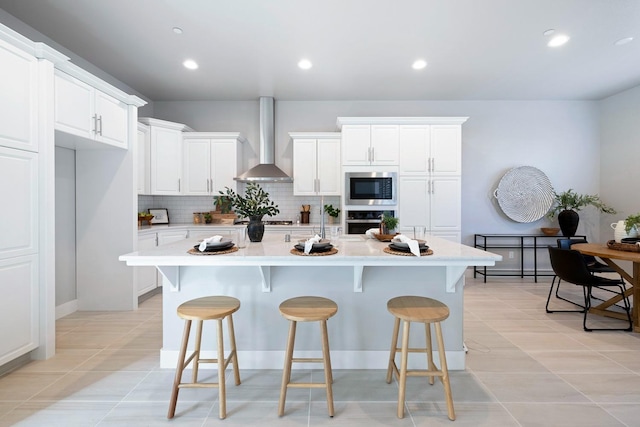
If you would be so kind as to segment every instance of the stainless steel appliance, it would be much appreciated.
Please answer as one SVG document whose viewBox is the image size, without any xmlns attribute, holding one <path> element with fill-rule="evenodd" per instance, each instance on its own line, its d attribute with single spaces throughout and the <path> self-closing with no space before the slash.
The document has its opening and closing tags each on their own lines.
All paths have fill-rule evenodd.
<svg viewBox="0 0 640 427">
<path fill-rule="evenodd" d="M 381 217 L 383 213 L 388 216 L 395 216 L 395 210 L 351 210 L 347 212 L 347 216 L 345 222 L 347 230 L 347 234 L 365 234 L 366 231 L 370 229 L 379 227 Z"/>
<path fill-rule="evenodd" d="M 346 172 L 345 177 L 345 205 L 391 206 L 397 204 L 397 172 Z"/>
</svg>

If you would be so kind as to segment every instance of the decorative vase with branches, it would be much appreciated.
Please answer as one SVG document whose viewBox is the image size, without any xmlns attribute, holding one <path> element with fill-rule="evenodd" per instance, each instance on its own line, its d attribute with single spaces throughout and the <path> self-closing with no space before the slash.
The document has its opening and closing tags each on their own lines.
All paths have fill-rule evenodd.
<svg viewBox="0 0 640 427">
<path fill-rule="evenodd" d="M 225 192 L 219 191 L 221 195 L 227 197 L 236 213 L 241 217 L 249 218 L 249 223 L 247 227 L 249 237 L 251 242 L 261 242 L 264 232 L 264 224 L 262 221 L 263 215 L 272 216 L 280 212 L 277 205 L 269 199 L 269 193 L 263 190 L 258 183 L 252 183 L 247 184 L 243 197 L 231 189 L 225 186 Z"/>
<path fill-rule="evenodd" d="M 578 211 L 585 207 L 590 206 L 594 207 L 603 213 L 612 214 L 616 213 L 615 209 L 605 204 L 598 195 L 579 194 L 571 189 L 560 193 L 554 193 L 554 203 L 546 216 L 553 218 L 557 215 L 559 225 L 561 229 L 563 236 L 568 237 L 574 236 L 577 230 L 579 219 Z"/>
</svg>

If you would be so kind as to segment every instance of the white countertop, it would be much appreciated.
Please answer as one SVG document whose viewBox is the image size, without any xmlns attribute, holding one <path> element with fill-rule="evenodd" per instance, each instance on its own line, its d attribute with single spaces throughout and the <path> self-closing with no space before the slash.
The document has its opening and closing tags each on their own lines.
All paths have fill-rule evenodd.
<svg viewBox="0 0 640 427">
<path fill-rule="evenodd" d="M 118 258 L 131 266 L 301 266 L 305 265 L 326 266 L 462 266 L 491 266 L 503 258 L 499 255 L 452 242 L 438 237 L 428 237 L 427 243 L 433 251 L 433 255 L 419 257 L 388 254 L 382 251 L 389 244 L 357 235 L 342 236 L 334 245 L 338 250 L 338 254 L 322 256 L 303 256 L 291 254 L 290 250 L 298 240 L 309 237 L 309 233 L 291 234 L 291 242 L 284 242 L 284 232 L 265 234 L 262 242 L 249 242 L 247 247 L 230 254 L 212 255 L 191 255 L 186 252 L 198 243 L 198 239 L 188 239 L 160 246 L 152 249 L 122 255 Z"/>
</svg>

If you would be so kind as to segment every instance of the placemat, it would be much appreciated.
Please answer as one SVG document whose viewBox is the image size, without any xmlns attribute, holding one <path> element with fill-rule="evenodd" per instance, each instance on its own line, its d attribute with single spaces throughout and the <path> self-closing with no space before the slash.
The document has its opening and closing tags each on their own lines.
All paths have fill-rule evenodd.
<svg viewBox="0 0 640 427">
<path fill-rule="evenodd" d="M 386 253 L 394 255 L 405 256 L 416 256 L 410 252 L 397 251 L 392 249 L 387 246 L 382 250 Z M 433 254 L 433 250 L 429 249 L 425 250 L 427 251 L 422 251 L 420 252 L 421 256 L 426 256 L 431 255 Z"/>
<path fill-rule="evenodd" d="M 216 255 L 227 254 L 232 253 L 238 251 L 238 247 L 234 245 L 234 246 L 226 250 L 216 251 L 202 252 L 194 248 L 192 248 L 187 251 L 189 254 L 196 255 Z"/>
<path fill-rule="evenodd" d="M 623 243 L 619 243 L 614 240 L 609 240 L 607 243 L 607 247 L 610 249 L 623 251 L 634 252 L 640 252 L 640 246 L 636 244 Z"/>
<path fill-rule="evenodd" d="M 334 247 L 330 249 L 330 250 L 322 252 L 314 252 L 307 254 L 294 248 L 290 250 L 290 253 L 295 255 L 304 256 L 323 256 L 336 254 L 338 251 L 338 249 Z"/>
</svg>

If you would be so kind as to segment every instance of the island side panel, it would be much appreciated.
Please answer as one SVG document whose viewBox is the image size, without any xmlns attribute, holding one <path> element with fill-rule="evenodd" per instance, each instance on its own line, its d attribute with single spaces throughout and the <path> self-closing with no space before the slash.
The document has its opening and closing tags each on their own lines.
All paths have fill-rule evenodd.
<svg viewBox="0 0 640 427">
<path fill-rule="evenodd" d="M 180 271 L 180 292 L 171 292 L 167 283 L 163 288 L 163 348 L 161 352 L 161 368 L 175 368 L 177 353 L 185 322 L 176 315 L 177 306 L 188 300 L 209 295 L 226 295 L 238 298 L 241 302 L 241 309 L 233 315 L 241 369 L 281 369 L 289 324 L 279 313 L 278 306 L 284 299 L 304 295 L 315 295 L 330 298 L 338 304 L 338 312 L 328 323 L 333 369 L 386 369 L 394 319 L 385 307 L 390 298 L 402 295 L 419 295 L 438 299 L 449 306 L 452 315 L 442 324 L 450 369 L 464 369 L 463 329 L 463 297 L 464 275 L 457 282 L 454 293 L 446 292 L 445 283 L 446 267 L 407 266 L 403 267 L 365 267 L 363 275 L 363 292 L 353 292 L 353 267 L 280 266 L 271 268 L 272 292 L 262 292 L 259 268 L 254 266 L 181 266 Z M 296 347 L 302 357 L 314 357 L 320 354 L 320 336 L 317 322 L 299 323 Z M 203 349 L 213 351 L 215 340 L 214 322 L 205 322 Z M 424 325 L 415 322 L 412 326 L 411 347 L 424 346 Z M 424 367 L 424 356 L 414 355 L 410 357 L 410 366 Z M 228 337 L 224 337 L 228 349 Z"/>
</svg>

